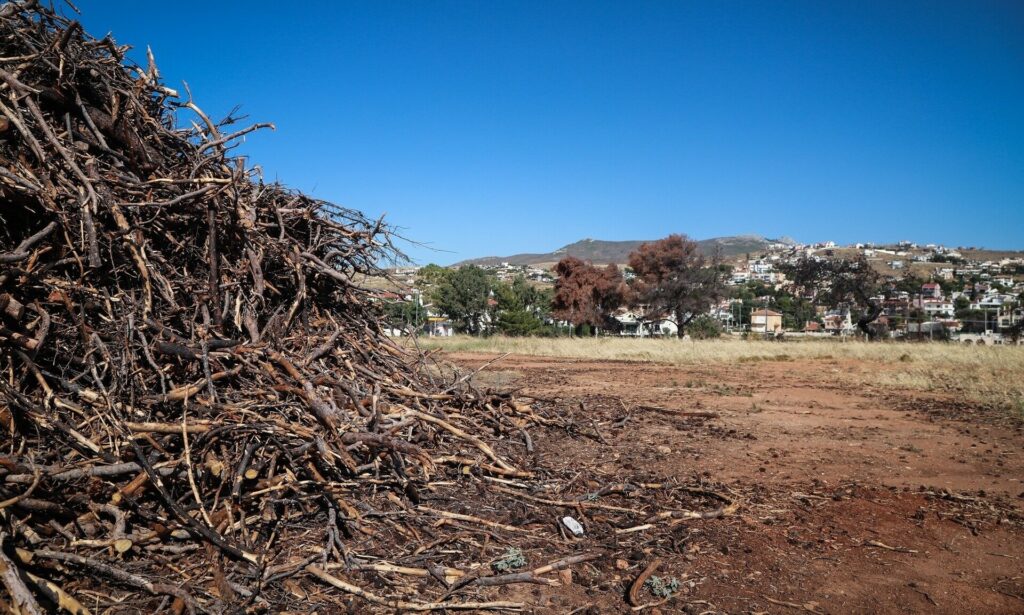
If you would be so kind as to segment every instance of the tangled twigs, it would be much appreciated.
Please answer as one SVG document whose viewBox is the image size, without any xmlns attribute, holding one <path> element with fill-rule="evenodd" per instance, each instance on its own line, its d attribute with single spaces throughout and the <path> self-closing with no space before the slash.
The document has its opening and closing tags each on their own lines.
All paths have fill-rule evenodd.
<svg viewBox="0 0 1024 615">
<path fill-rule="evenodd" d="M 379 299 L 353 279 L 382 273 L 377 264 L 395 256 L 389 228 L 382 222 L 261 180 L 258 171 L 230 153 L 240 138 L 273 125 L 264 123 L 228 130 L 233 118 L 216 123 L 194 102 L 162 84 L 151 53 L 145 69 L 125 61 L 127 48 L 88 36 L 79 24 L 36 2 L 11 2 L 0 7 L 0 287 L 0 415 L 4 436 L 0 470 L 5 595 L 25 612 L 74 603 L 79 592 L 101 597 L 102 610 L 151 611 L 173 598 L 174 610 L 222 611 L 236 598 L 267 610 L 287 610 L 296 597 L 279 584 L 303 570 L 313 544 L 325 560 L 348 562 L 350 552 L 389 557 L 440 518 L 455 522 L 469 517 L 438 504 L 429 512 L 416 508 L 434 480 L 457 474 L 467 465 L 519 477 L 530 476 L 491 442 L 494 424 L 519 429 L 503 411 L 510 398 L 479 395 L 466 381 L 436 384 L 422 359 L 384 337 Z M 437 467 L 432 458 L 460 459 Z M 497 522 L 490 530 L 519 530 Z M 187 553 L 194 566 L 174 562 Z M 10 559 L 11 548 L 30 557 Z"/>
</svg>

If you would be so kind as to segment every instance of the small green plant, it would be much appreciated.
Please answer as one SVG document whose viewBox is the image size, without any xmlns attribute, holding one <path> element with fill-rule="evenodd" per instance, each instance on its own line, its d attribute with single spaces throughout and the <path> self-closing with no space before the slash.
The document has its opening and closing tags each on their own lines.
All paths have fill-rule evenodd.
<svg viewBox="0 0 1024 615">
<path fill-rule="evenodd" d="M 675 577 L 667 577 L 651 576 L 645 583 L 645 585 L 653 595 L 659 598 L 668 598 L 675 594 L 678 590 L 681 582 Z"/>
<path fill-rule="evenodd" d="M 505 572 L 523 567 L 528 563 L 520 549 L 511 547 L 506 550 L 504 555 L 496 561 L 492 563 L 492 568 L 498 572 Z"/>
</svg>

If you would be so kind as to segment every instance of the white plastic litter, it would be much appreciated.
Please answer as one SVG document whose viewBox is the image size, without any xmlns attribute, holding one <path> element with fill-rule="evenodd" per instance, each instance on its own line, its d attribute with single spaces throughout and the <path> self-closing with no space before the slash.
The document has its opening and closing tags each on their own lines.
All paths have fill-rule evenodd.
<svg viewBox="0 0 1024 615">
<path fill-rule="evenodd" d="M 564 525 L 572 532 L 574 536 L 581 536 L 584 534 L 584 530 L 581 524 L 571 516 L 564 516 L 561 521 Z"/>
</svg>

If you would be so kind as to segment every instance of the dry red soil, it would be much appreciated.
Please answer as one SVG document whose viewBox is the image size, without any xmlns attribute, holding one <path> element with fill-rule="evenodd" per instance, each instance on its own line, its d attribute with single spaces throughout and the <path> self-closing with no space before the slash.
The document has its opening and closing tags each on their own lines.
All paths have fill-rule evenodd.
<svg viewBox="0 0 1024 615">
<path fill-rule="evenodd" d="M 702 481 L 742 503 L 734 515 L 679 524 L 668 544 L 617 547 L 606 540 L 591 546 L 609 550 L 602 573 L 588 574 L 588 564 L 574 571 L 573 582 L 560 588 L 507 588 L 503 595 L 526 601 L 535 613 L 618 613 L 631 611 L 624 597 L 632 581 L 654 557 L 663 559 L 657 574 L 679 578 L 682 590 L 670 601 L 646 610 L 667 613 L 1024 613 L 1023 433 L 1019 424 L 953 399 L 875 387 L 846 375 L 875 368 L 843 360 L 786 361 L 684 366 L 645 363 L 509 356 L 477 375 L 477 386 L 510 387 L 572 414 L 580 433 L 540 432 L 534 435 L 538 466 L 606 478 L 609 484 L 645 476 L 663 480 Z M 476 369 L 495 356 L 462 353 L 445 355 L 445 359 L 463 368 Z"/>
</svg>

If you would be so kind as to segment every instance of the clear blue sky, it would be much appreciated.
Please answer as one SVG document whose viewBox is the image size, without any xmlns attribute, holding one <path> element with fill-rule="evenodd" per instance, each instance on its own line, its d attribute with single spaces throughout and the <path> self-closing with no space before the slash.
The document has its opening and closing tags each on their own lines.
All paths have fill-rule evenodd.
<svg viewBox="0 0 1024 615">
<path fill-rule="evenodd" d="M 243 148 L 270 178 L 373 215 L 384 213 L 409 236 L 449 253 L 408 247 L 416 260 L 446 263 L 474 256 L 553 249 L 581 238 L 644 239 L 681 231 L 697 238 L 748 233 L 840 242 L 909 240 L 1024 249 L 1024 1 L 902 2 L 520 2 L 238 2 L 77 0 L 86 29 L 99 37 L 108 31 L 141 53 L 149 43 L 170 86 L 188 80 L 201 107 L 220 117 L 239 104 L 252 121 L 274 121 L 279 129 L 250 137 Z"/>
</svg>

